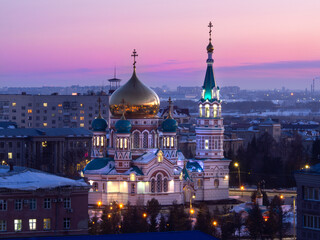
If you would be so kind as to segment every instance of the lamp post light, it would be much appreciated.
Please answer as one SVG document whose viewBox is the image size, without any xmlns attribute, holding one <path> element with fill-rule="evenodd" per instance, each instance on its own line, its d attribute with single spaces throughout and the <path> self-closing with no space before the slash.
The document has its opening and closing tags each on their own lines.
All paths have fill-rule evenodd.
<svg viewBox="0 0 320 240">
<path fill-rule="evenodd" d="M 240 166 L 238 162 L 235 162 L 234 165 L 238 170 L 238 174 L 239 184 L 239 190 L 241 188 L 241 184 L 240 173 Z"/>
</svg>

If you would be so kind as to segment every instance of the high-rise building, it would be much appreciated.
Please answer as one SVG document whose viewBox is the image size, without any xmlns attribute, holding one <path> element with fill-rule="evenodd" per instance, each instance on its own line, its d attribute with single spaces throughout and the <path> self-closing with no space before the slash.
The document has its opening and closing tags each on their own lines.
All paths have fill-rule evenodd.
<svg viewBox="0 0 320 240">
<path fill-rule="evenodd" d="M 91 123 L 96 115 L 97 117 L 99 110 L 99 97 L 101 100 L 102 106 L 108 106 L 109 96 L 107 95 L 98 96 L 94 95 L 59 95 L 55 94 L 49 95 L 29 95 L 24 93 L 20 95 L 16 94 L 4 95 L 0 95 L 0 122 L 9 121 L 16 122 L 19 128 L 61 128 L 68 127 L 75 128 L 80 127 L 88 129 L 91 129 Z M 109 112 L 106 107 L 101 111 L 101 115 L 107 120 L 109 116 Z"/>
</svg>

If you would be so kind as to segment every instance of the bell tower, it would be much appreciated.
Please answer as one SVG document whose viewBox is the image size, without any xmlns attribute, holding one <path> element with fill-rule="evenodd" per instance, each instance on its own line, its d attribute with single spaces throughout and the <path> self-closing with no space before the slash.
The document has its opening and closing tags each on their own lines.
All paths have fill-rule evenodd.
<svg viewBox="0 0 320 240">
<path fill-rule="evenodd" d="M 199 113 L 199 117 L 197 118 L 196 137 L 196 159 L 220 159 L 224 158 L 223 153 L 223 136 L 224 132 L 223 119 L 221 116 L 221 103 L 219 93 L 219 88 L 216 84 L 214 76 L 213 65 L 214 60 L 212 56 L 214 49 L 211 42 L 212 24 L 210 21 L 208 28 L 210 29 L 209 34 L 209 43 L 207 49 L 208 58 L 206 62 L 207 66 L 206 73 L 203 86 L 202 87 L 202 94 L 201 98 L 198 103 Z"/>
</svg>

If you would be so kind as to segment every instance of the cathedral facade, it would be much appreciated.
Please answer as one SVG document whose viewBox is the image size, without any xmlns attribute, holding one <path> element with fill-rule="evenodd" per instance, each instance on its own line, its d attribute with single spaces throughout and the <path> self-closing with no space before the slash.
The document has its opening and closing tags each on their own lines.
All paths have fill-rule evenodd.
<svg viewBox="0 0 320 240">
<path fill-rule="evenodd" d="M 223 158 L 223 137 L 224 129 L 221 114 L 221 103 L 219 93 L 219 88 L 216 84 L 213 72 L 213 47 L 211 41 L 211 22 L 210 25 L 210 37 L 207 49 L 208 56 L 206 73 L 201 98 L 198 103 L 199 107 L 199 117 L 197 118 L 196 137 L 197 144 L 196 155 L 194 159 L 186 159 L 178 149 L 177 122 L 172 116 L 172 102 L 169 98 L 169 113 L 165 120 L 161 119 L 157 116 L 160 104 L 157 94 L 138 79 L 136 71 L 136 51 L 133 52 L 134 62 L 132 76 L 126 84 L 116 90 L 110 97 L 109 106 L 112 115 L 108 127 L 107 123 L 100 115 L 91 123 L 94 131 L 92 158 L 83 171 L 84 176 L 88 179 L 92 187 L 89 193 L 89 205 L 96 205 L 99 201 L 103 206 L 115 201 L 119 203 L 145 204 L 154 197 L 163 205 L 170 205 L 174 201 L 180 204 L 194 200 L 205 201 L 228 199 L 229 181 L 228 177 L 230 160 Z M 109 143 L 107 147 L 106 135 L 109 137 Z"/>
</svg>

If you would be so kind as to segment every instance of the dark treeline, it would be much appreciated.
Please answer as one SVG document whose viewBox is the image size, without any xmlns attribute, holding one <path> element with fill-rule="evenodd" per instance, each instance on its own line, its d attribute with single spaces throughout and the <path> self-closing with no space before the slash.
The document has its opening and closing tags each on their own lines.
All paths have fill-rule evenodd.
<svg viewBox="0 0 320 240">
<path fill-rule="evenodd" d="M 198 230 L 221 239 L 239 239 L 243 236 L 249 236 L 253 239 L 268 238 L 272 239 L 276 237 L 280 239 L 285 235 L 288 226 L 283 223 L 284 215 L 281 206 L 284 202 L 276 195 L 268 205 L 267 211 L 268 215 L 263 216 L 261 210 L 257 204 L 253 203 L 252 208 L 240 213 L 232 212 L 225 206 L 221 211 L 216 207 L 214 211 L 210 211 L 205 203 L 198 204 L 193 215 L 189 213 L 189 208 L 185 208 L 185 206 L 174 203 L 169 208 L 163 209 L 156 199 L 149 200 L 146 206 L 133 206 L 129 204 L 121 208 L 115 203 L 103 209 L 103 213 L 100 219 L 95 216 L 89 222 L 89 233 L 93 235 L 102 234 L 115 234 L 128 233 L 151 232 L 177 231 Z"/>
<path fill-rule="evenodd" d="M 320 139 L 314 141 L 312 149 L 312 155 L 308 154 L 305 150 L 302 143 L 302 137 L 296 133 L 290 141 L 282 139 L 280 142 L 276 142 L 271 135 L 265 133 L 256 140 L 255 136 L 246 148 L 240 148 L 236 155 L 231 152 L 226 153 L 227 157 L 234 161 L 230 164 L 230 186 L 238 186 L 238 169 L 234 166 L 234 162 L 238 162 L 240 166 L 241 176 L 241 183 L 245 184 L 254 185 L 260 182 L 264 182 L 262 187 L 272 188 L 287 187 L 295 187 L 294 171 L 304 168 L 307 164 L 312 165 L 319 162 L 320 150 Z"/>
</svg>

